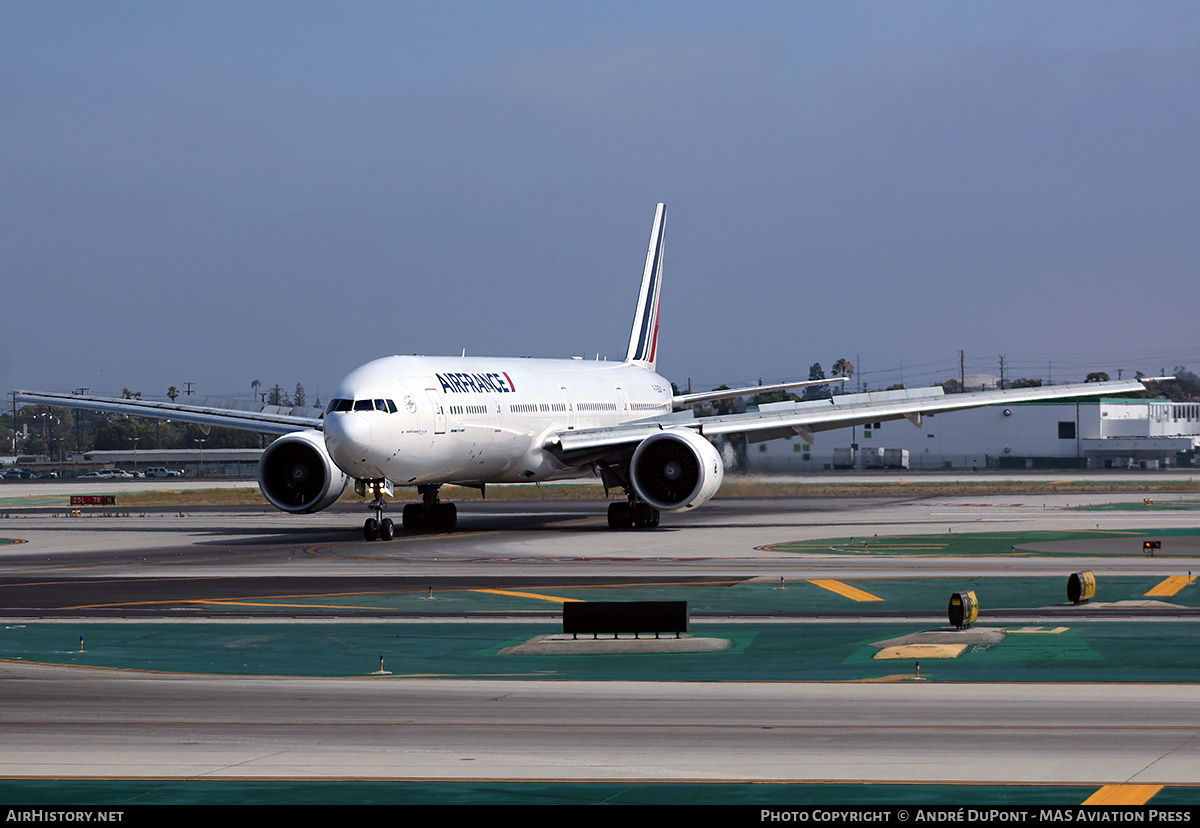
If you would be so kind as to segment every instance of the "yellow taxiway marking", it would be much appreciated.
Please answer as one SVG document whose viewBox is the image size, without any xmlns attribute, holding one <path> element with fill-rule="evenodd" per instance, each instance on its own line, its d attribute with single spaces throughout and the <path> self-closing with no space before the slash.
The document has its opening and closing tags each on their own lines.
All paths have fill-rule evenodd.
<svg viewBox="0 0 1200 828">
<path fill-rule="evenodd" d="M 1060 634 L 1070 629 L 1064 625 L 1052 628 L 1031 627 L 1015 628 L 1006 628 L 1002 630 L 1005 634 Z"/>
<path fill-rule="evenodd" d="M 822 579 L 809 580 L 809 582 L 817 586 L 859 602 L 874 601 L 881 601 L 884 599 L 836 580 Z"/>
<path fill-rule="evenodd" d="M 1144 805 L 1162 789 L 1162 785 L 1115 784 L 1103 786 L 1081 804 L 1088 805 L 1125 806 L 1132 805 Z"/>
<path fill-rule="evenodd" d="M 1170 576 L 1145 593 L 1145 597 L 1165 597 L 1174 596 L 1184 588 L 1195 580 L 1195 576 Z"/>
<path fill-rule="evenodd" d="M 384 610 L 395 609 L 392 607 L 375 607 L 360 605 L 295 604 L 289 603 L 213 600 L 197 600 L 180 601 L 179 603 L 225 606 L 238 606 L 284 608 L 331 609 L 378 610 Z"/>
<path fill-rule="evenodd" d="M 500 590 L 496 589 L 479 589 L 470 591 L 477 592 L 537 599 L 559 603 L 574 602 L 580 602 L 582 599 L 577 599 L 542 595 L 525 592 Z"/>
<path fill-rule="evenodd" d="M 967 648 L 967 644 L 912 644 L 883 648 L 872 657 L 877 660 L 900 659 L 939 659 L 956 658 Z"/>
</svg>

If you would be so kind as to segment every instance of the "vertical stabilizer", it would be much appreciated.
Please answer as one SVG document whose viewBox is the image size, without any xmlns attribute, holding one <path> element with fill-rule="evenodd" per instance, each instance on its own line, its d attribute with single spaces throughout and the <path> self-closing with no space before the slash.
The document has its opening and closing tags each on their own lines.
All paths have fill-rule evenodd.
<svg viewBox="0 0 1200 828">
<path fill-rule="evenodd" d="M 651 370 L 655 369 L 661 283 L 664 249 L 665 220 L 666 208 L 661 202 L 657 207 L 636 311 L 627 354 L 626 362 L 638 364 Z"/>
</svg>

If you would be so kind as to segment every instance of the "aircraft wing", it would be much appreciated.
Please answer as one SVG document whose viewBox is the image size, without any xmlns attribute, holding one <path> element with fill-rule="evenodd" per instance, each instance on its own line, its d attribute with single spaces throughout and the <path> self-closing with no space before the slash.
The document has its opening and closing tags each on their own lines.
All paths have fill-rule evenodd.
<svg viewBox="0 0 1200 828">
<path fill-rule="evenodd" d="M 263 433 L 282 434 L 311 429 L 322 430 L 322 419 L 277 413 L 277 406 L 263 406 L 256 410 L 238 410 L 129 399 L 27 391 L 15 391 L 15 401 L 20 403 L 57 406 L 102 411 L 135 416 L 254 431 Z"/>
<path fill-rule="evenodd" d="M 681 412 L 657 419 L 636 421 L 612 427 L 559 431 L 548 436 L 545 446 L 562 455 L 597 451 L 636 444 L 655 433 L 671 428 L 689 428 L 707 436 L 744 432 L 751 443 L 797 434 L 811 444 L 815 432 L 871 423 L 906 418 L 920 427 L 924 415 L 960 410 L 998 404 L 1120 394 L 1145 390 L 1142 382 L 1134 380 L 1030 388 L 996 390 L 947 395 L 938 387 L 841 395 L 825 400 L 763 404 L 757 410 L 740 414 L 697 417 Z"/>
<path fill-rule="evenodd" d="M 848 382 L 848 377 L 836 376 L 828 379 L 787 382 L 765 386 L 753 386 L 735 389 L 726 389 L 700 393 L 673 396 L 672 401 L 672 406 L 677 407 L 703 402 L 750 396 L 808 386 L 825 385 Z"/>
</svg>

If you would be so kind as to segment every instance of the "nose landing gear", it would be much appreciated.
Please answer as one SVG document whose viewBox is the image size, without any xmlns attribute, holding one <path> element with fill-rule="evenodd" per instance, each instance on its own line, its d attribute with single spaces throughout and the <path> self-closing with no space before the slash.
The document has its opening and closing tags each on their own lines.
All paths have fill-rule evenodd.
<svg viewBox="0 0 1200 828">
<path fill-rule="evenodd" d="M 356 491 L 361 495 L 365 496 L 369 493 L 374 495 L 373 499 L 366 507 L 374 512 L 374 516 L 366 519 L 363 529 L 364 539 L 369 542 L 381 539 L 385 541 L 393 539 L 395 530 L 393 521 L 389 518 L 383 518 L 383 511 L 386 506 L 384 495 L 392 496 L 393 490 L 390 480 L 383 479 L 366 481 L 362 480 L 356 481 Z"/>
</svg>

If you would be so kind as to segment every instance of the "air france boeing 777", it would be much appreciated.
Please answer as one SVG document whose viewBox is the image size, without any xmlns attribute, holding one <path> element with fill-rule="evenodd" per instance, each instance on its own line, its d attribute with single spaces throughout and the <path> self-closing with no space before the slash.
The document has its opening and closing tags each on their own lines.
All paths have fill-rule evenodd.
<svg viewBox="0 0 1200 828">
<path fill-rule="evenodd" d="M 621 488 L 627 496 L 607 508 L 610 528 L 658 527 L 661 512 L 696 508 L 714 496 L 723 481 L 723 462 L 710 437 L 740 432 L 753 442 L 796 434 L 811 444 L 814 432 L 905 417 L 920 427 L 922 415 L 998 403 L 1141 391 L 1138 380 L 944 395 L 941 388 L 840 395 L 827 400 L 768 404 L 742 414 L 695 417 L 688 404 L 815 384 L 798 382 L 689 395 L 673 395 L 671 383 L 655 372 L 664 251 L 665 205 L 658 204 L 626 356 L 622 362 L 512 358 L 390 356 L 364 364 L 342 379 L 321 418 L 52 393 L 16 392 L 18 402 L 76 407 L 281 434 L 261 455 L 258 483 L 269 502 L 285 512 L 306 513 L 325 509 L 338 500 L 352 479 L 358 492 L 372 498 L 363 531 L 366 540 L 392 539 L 395 528 L 383 510 L 395 487 L 414 487 L 422 500 L 403 507 L 403 527 L 408 531 L 452 530 L 457 522 L 456 507 L 438 498 L 444 483 L 483 488 L 490 483 L 536 482 L 598 474 L 606 488 Z"/>
</svg>

